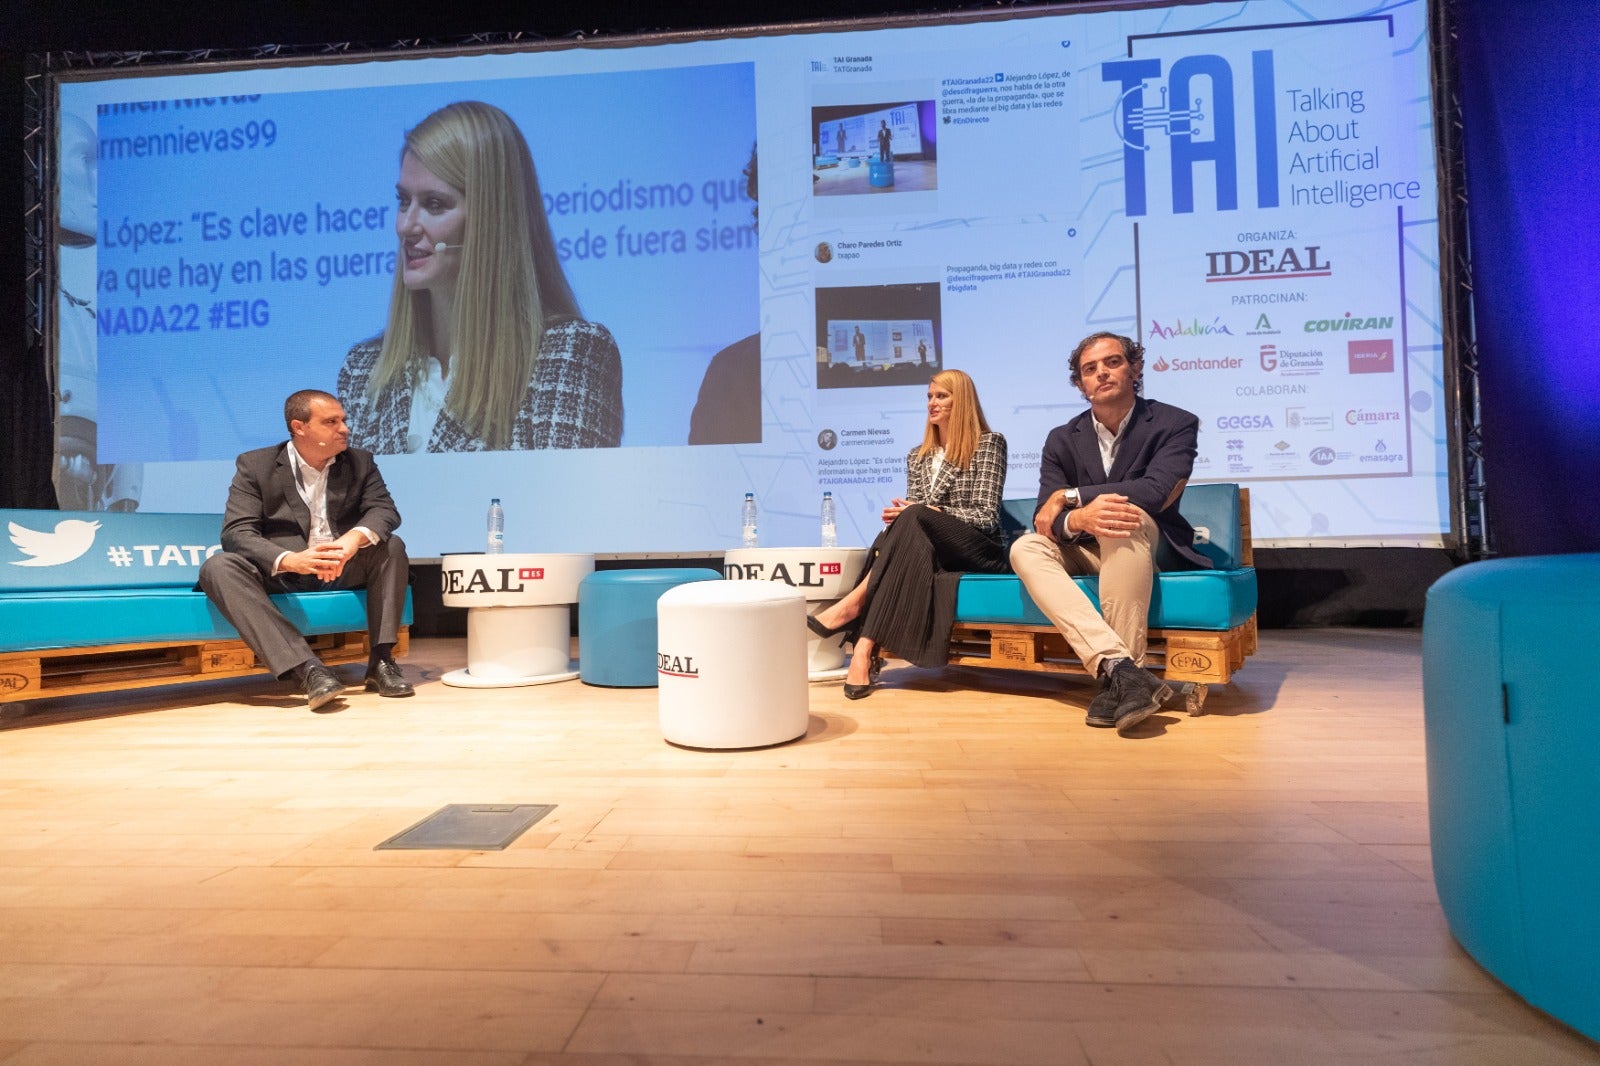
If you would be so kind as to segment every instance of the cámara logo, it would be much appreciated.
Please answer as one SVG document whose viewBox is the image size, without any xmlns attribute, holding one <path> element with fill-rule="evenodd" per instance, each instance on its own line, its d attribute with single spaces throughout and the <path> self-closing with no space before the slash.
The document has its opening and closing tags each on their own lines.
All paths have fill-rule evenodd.
<svg viewBox="0 0 1600 1066">
<path fill-rule="evenodd" d="M 1346 412 L 1345 420 L 1348 425 L 1366 425 L 1400 421 L 1401 417 L 1398 411 L 1371 411 L 1360 409 L 1351 409 Z M 1380 440 L 1378 450 L 1383 450 L 1383 442 Z"/>
</svg>

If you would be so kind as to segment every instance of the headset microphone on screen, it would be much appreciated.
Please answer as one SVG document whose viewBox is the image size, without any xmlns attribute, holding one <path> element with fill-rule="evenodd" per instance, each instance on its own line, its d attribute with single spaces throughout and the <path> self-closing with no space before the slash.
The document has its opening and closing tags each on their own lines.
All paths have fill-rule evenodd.
<svg viewBox="0 0 1600 1066">
<path fill-rule="evenodd" d="M 450 245 L 444 242 L 438 242 L 433 245 L 433 251 L 436 253 L 449 249 L 458 249 L 465 246 L 461 244 Z"/>
</svg>

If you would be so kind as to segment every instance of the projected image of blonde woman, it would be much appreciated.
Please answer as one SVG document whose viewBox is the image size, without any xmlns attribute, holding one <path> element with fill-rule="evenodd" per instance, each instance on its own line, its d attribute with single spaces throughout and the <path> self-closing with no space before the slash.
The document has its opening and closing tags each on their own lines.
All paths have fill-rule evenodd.
<svg viewBox="0 0 1600 1066">
<path fill-rule="evenodd" d="M 623 427 L 621 359 L 615 342 L 605 326 L 584 320 L 555 250 L 529 146 L 515 124 L 502 110 L 479 102 L 458 102 L 439 109 L 405 135 L 396 190 L 396 230 L 400 248 L 384 334 L 352 346 L 338 377 L 338 395 L 347 412 L 352 444 L 379 453 L 612 447 L 620 443 Z"/>
</svg>

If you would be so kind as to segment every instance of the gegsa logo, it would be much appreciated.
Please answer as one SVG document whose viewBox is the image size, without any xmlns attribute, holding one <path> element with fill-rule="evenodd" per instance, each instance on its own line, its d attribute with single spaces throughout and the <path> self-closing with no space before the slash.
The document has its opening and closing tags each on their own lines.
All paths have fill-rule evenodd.
<svg viewBox="0 0 1600 1066">
<path fill-rule="evenodd" d="M 8 523 L 11 542 L 29 559 L 11 561 L 12 565 L 34 567 L 57 566 L 72 562 L 85 554 L 93 544 L 96 532 L 101 524 L 96 521 L 69 519 L 57 523 L 53 532 L 33 530 L 13 522 Z"/>
</svg>

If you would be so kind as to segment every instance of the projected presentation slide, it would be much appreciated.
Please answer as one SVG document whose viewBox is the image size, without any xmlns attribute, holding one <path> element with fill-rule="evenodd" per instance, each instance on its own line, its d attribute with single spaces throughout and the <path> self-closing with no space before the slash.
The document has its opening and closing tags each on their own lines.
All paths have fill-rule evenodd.
<svg viewBox="0 0 1600 1066">
<path fill-rule="evenodd" d="M 990 424 L 1009 439 L 1008 497 L 1034 497 L 1046 435 L 1086 408 L 1066 369 L 1077 340 L 1106 329 L 1146 345 L 1143 395 L 1192 410 L 1202 423 L 1194 480 L 1249 484 L 1258 544 L 1446 544 L 1452 533 L 1426 4 L 1310 0 L 1292 7 L 1205 3 L 1045 13 L 1009 10 L 992 19 L 561 47 L 519 53 L 404 56 L 363 63 L 104 71 L 61 83 L 59 338 L 63 498 L 148 510 L 221 510 L 236 452 L 285 439 L 280 402 L 292 389 L 320 386 L 341 396 L 360 444 L 378 452 L 417 558 L 477 547 L 488 497 L 503 498 L 510 550 L 696 553 L 736 546 L 743 493 L 757 495 L 764 545 L 814 545 L 822 489 L 835 493 L 841 543 L 870 544 L 887 501 L 905 492 L 904 455 L 923 439 L 928 378 L 944 367 L 971 373 Z"/>
</svg>

